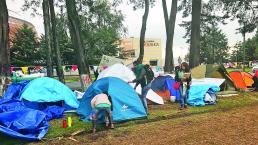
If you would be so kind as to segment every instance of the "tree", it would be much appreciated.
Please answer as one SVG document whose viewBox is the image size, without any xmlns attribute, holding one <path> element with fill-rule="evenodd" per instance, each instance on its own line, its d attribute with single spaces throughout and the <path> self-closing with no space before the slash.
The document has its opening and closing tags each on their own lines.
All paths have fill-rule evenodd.
<svg viewBox="0 0 258 145">
<path fill-rule="evenodd" d="M 166 0 L 162 0 L 163 11 L 164 15 L 166 31 L 167 38 L 166 43 L 166 49 L 165 64 L 164 71 L 167 72 L 172 72 L 172 71 L 174 68 L 173 51 L 173 45 L 174 31 L 176 18 L 177 10 L 177 0 L 173 0 L 171 4 L 170 16 L 168 17 L 167 7 Z"/>
<path fill-rule="evenodd" d="M 192 14 L 191 29 L 191 33 L 190 50 L 190 59 L 189 64 L 190 68 L 192 68 L 199 65 L 200 63 L 200 34 L 201 16 L 202 0 L 193 0 L 192 3 Z"/>
<path fill-rule="evenodd" d="M 38 44 L 36 36 L 36 33 L 33 31 L 34 30 L 27 25 L 25 23 L 23 26 L 18 29 L 17 30 L 12 41 L 13 45 L 11 49 L 11 64 L 15 66 L 26 66 L 35 65 L 39 64 L 40 60 L 38 48 Z"/>
<path fill-rule="evenodd" d="M 9 71 L 9 67 L 10 63 L 9 58 L 10 60 L 9 47 L 9 33 L 8 16 L 8 12 L 6 2 L 6 0 L 1 0 L 0 5 L 0 75 L 2 76 L 6 76 L 10 74 Z"/>
<path fill-rule="evenodd" d="M 207 64 L 222 63 L 226 62 L 228 55 L 229 48 L 228 45 L 228 39 L 227 39 L 225 34 L 217 27 L 216 26 L 212 26 L 212 27 L 206 29 L 202 34 L 200 44 L 200 61 L 201 63 L 204 62 Z"/>
<path fill-rule="evenodd" d="M 79 15 L 82 27 L 82 36 L 84 40 L 84 46 L 91 49 L 86 49 L 84 53 L 89 55 L 87 56 L 92 56 L 87 58 L 88 62 L 93 65 L 99 65 L 102 55 L 117 56 L 119 50 L 118 43 L 120 39 L 124 34 L 126 30 L 123 24 L 124 17 L 121 11 L 117 11 L 115 6 L 109 1 L 100 1 L 102 2 L 88 3 L 82 3 L 83 8 L 85 8 L 80 11 Z"/>
<path fill-rule="evenodd" d="M 49 5 L 48 0 L 43 0 L 42 4 L 43 12 L 44 25 L 45 31 L 45 40 L 47 48 L 47 76 L 49 77 L 53 77 L 53 71 L 52 56 L 51 57 L 52 53 L 51 41 L 50 26 L 50 22 Z"/>
<path fill-rule="evenodd" d="M 0 3 L 0 94 L 1 96 L 7 86 L 8 82 L 7 76 L 10 75 L 9 66 L 10 66 L 9 55 L 10 55 L 9 50 L 9 40 L 8 42 L 9 37 L 9 33 L 8 16 L 8 11 L 6 3 L 6 0 L 1 0 Z"/>
<path fill-rule="evenodd" d="M 84 54 L 83 41 L 81 31 L 81 26 L 77 10 L 76 9 L 76 4 L 75 0 L 66 0 L 66 4 L 67 12 L 69 23 L 69 28 L 72 41 L 73 46 L 76 50 L 76 57 L 78 62 L 79 72 L 80 75 L 85 74 L 89 74 L 89 65 L 86 59 Z"/>
<path fill-rule="evenodd" d="M 140 52 L 139 56 L 137 60 L 138 62 L 142 63 L 144 55 L 144 49 L 145 35 L 147 22 L 149 11 L 149 9 L 150 5 L 154 5 L 155 1 L 156 0 L 129 0 L 130 2 L 134 4 L 134 9 L 143 8 L 145 9 L 142 19 L 142 25 L 140 35 Z"/>
<path fill-rule="evenodd" d="M 59 44 L 57 36 L 56 23 L 56 19 L 54 5 L 54 0 L 49 0 L 50 11 L 51 21 L 52 39 L 55 52 L 57 68 L 57 72 L 59 80 L 60 81 L 64 83 L 65 82 L 64 77 L 63 69 L 62 66 L 62 62 L 61 57 Z"/>
</svg>

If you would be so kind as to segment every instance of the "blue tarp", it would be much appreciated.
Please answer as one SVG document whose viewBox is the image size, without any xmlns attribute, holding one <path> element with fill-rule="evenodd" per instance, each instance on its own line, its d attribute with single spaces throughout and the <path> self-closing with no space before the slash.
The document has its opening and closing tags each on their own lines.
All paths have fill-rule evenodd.
<svg viewBox="0 0 258 145">
<path fill-rule="evenodd" d="M 111 98 L 113 111 L 112 113 L 114 122 L 115 121 L 120 121 L 138 118 L 145 117 L 146 117 L 146 113 L 142 103 L 139 97 L 136 93 L 134 89 L 128 84 L 120 79 L 112 77 L 107 77 L 96 81 L 87 89 L 83 97 L 80 102 L 79 109 L 78 107 L 77 112 L 81 117 L 81 119 L 85 121 L 89 121 L 90 119 L 89 115 L 91 114 L 92 110 L 90 102 L 95 95 L 105 92 L 109 94 Z"/>
<path fill-rule="evenodd" d="M 21 93 L 23 89 L 30 81 L 21 81 L 23 82 L 13 83 L 8 87 L 8 88 L 6 92 L 4 93 L 3 98 L 6 99 L 18 99 L 19 101 Z"/>
<path fill-rule="evenodd" d="M 176 101 L 179 101 L 180 99 L 180 91 L 179 90 L 175 90 L 174 85 L 176 82 L 174 79 L 168 78 L 165 80 L 165 88 L 169 90 L 170 92 L 170 96 L 175 96 L 176 97 Z"/>
<path fill-rule="evenodd" d="M 21 95 L 21 99 L 24 99 L 31 102 L 53 102 L 64 101 L 66 105 L 67 105 L 73 108 L 78 108 L 79 104 L 79 103 L 76 97 L 75 93 L 66 86 L 57 80 L 50 78 L 44 77 L 42 78 L 38 78 L 31 81 L 23 90 Z"/>
<path fill-rule="evenodd" d="M 46 119 L 46 115 L 45 113 L 40 111 L 27 108 L 23 105 L 23 103 L 17 100 L 3 99 L 1 100 L 0 101 L 0 132 L 11 136 L 17 138 L 29 140 L 38 140 L 44 137 L 48 130 L 48 124 Z"/>
<path fill-rule="evenodd" d="M 189 90 L 189 95 L 187 101 L 188 104 L 194 106 L 205 106 L 204 98 L 206 93 L 208 92 L 208 90 L 213 93 L 215 93 L 221 90 L 220 89 L 219 87 L 215 85 L 210 85 L 206 84 L 204 85 L 191 85 L 190 89 Z"/>
</svg>

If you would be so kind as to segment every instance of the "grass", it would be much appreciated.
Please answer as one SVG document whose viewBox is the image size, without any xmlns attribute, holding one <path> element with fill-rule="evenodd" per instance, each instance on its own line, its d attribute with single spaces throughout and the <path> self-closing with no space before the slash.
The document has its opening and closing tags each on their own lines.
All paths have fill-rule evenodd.
<svg viewBox="0 0 258 145">
<path fill-rule="evenodd" d="M 120 132 L 123 127 L 127 132 L 130 131 L 130 127 L 135 125 L 148 123 L 171 119 L 178 118 L 211 112 L 220 111 L 225 111 L 230 110 L 234 108 L 239 108 L 250 105 L 254 104 L 258 104 L 258 93 L 243 93 L 237 96 L 224 98 L 219 98 L 217 105 L 200 107 L 189 107 L 187 110 L 181 111 L 178 110 L 178 104 L 168 104 L 161 106 L 150 106 L 150 112 L 147 118 L 137 120 L 133 120 L 117 124 L 116 127 Z M 87 133 L 91 133 L 91 123 L 87 123 L 80 121 L 78 116 L 74 114 L 66 114 L 65 119 L 68 115 L 72 116 L 73 122 L 73 126 L 66 129 L 62 128 L 62 123 L 63 119 L 59 119 L 50 121 L 50 125 L 49 130 L 46 136 L 45 136 L 44 140 L 48 140 L 53 139 L 59 137 L 65 137 L 69 136 L 74 132 L 83 129 Z M 27 144 L 28 142 L 23 141 L 19 140 L 9 137 L 0 134 L 0 140 L 1 140 L 0 144 L 8 145 L 19 144 Z M 98 129 L 100 131 L 105 130 L 103 126 L 99 126 Z"/>
</svg>

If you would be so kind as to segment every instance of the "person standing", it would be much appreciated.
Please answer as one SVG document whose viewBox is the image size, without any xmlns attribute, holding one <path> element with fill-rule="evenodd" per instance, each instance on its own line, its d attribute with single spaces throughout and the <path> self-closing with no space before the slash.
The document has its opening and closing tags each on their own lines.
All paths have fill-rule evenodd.
<svg viewBox="0 0 258 145">
<path fill-rule="evenodd" d="M 177 66 L 175 69 L 175 77 L 176 83 L 177 81 L 180 85 L 179 89 L 180 91 L 180 110 L 184 109 L 182 108 L 187 108 L 187 104 L 188 92 L 190 88 L 191 82 L 192 81 L 189 65 L 185 62 L 184 61 L 181 65 L 181 67 Z"/>
</svg>

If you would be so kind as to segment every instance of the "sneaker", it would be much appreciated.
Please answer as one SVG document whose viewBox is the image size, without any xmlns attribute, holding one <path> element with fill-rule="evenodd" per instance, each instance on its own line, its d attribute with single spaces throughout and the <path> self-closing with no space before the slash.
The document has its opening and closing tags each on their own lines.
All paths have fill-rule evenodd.
<svg viewBox="0 0 258 145">
<path fill-rule="evenodd" d="M 187 105 L 184 105 L 184 108 L 187 109 Z"/>
<path fill-rule="evenodd" d="M 93 127 L 92 133 L 95 134 L 96 133 L 96 129 L 94 128 Z"/>
<path fill-rule="evenodd" d="M 114 126 L 114 124 L 111 124 L 110 128 L 112 129 L 116 128 Z"/>
</svg>

